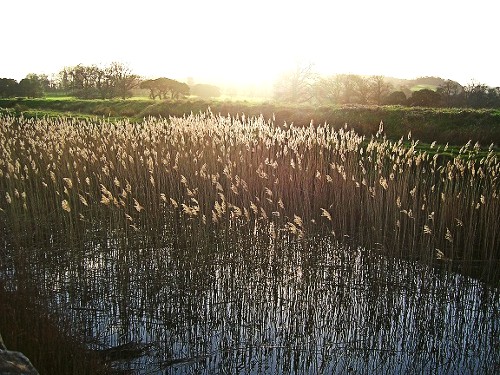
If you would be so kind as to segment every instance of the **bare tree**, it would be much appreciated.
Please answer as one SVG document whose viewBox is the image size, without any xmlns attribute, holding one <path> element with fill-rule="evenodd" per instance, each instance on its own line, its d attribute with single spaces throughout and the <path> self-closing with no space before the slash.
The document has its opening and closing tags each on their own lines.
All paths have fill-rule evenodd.
<svg viewBox="0 0 500 375">
<path fill-rule="evenodd" d="M 371 88 L 369 81 L 361 76 L 352 74 L 339 74 L 329 77 L 320 79 L 315 86 L 315 95 L 319 103 L 344 104 L 366 104 L 369 100 Z"/>
<path fill-rule="evenodd" d="M 341 104 L 350 104 L 356 102 L 357 90 L 357 76 L 352 74 L 340 74 L 336 76 L 340 83 L 342 88 L 342 92 L 340 100 L 341 100 Z"/>
<path fill-rule="evenodd" d="M 314 86 L 314 94 L 317 101 L 322 104 L 336 104 L 340 102 L 343 90 L 342 84 L 338 78 L 338 76 L 329 76 L 331 77 L 320 78 Z"/>
<path fill-rule="evenodd" d="M 117 96 L 124 99 L 131 96 L 130 90 L 139 85 L 139 77 L 131 72 L 130 68 L 118 62 L 113 62 L 109 67 L 105 69 L 105 75 L 113 92 L 113 96 Z"/>
<path fill-rule="evenodd" d="M 454 81 L 451 80 L 447 80 L 437 88 L 437 91 L 441 96 L 442 101 L 444 106 L 449 107 L 457 105 L 460 103 L 460 99 L 463 98 L 462 92 L 464 91 L 461 85 Z"/>
<path fill-rule="evenodd" d="M 274 95 L 275 99 L 286 103 L 297 104 L 308 102 L 313 98 L 313 85 L 316 79 L 316 74 L 313 72 L 312 65 L 304 66 L 297 65 L 297 68 L 293 71 L 285 74 L 274 84 Z"/>
<path fill-rule="evenodd" d="M 374 104 L 381 105 L 387 96 L 388 96 L 392 89 L 392 85 L 386 81 L 384 76 L 377 75 L 369 77 L 370 97 L 371 100 Z"/>
<path fill-rule="evenodd" d="M 369 96 L 371 91 L 370 81 L 362 76 L 356 75 L 351 78 L 354 80 L 355 86 L 355 93 L 356 97 L 355 102 L 361 104 L 367 104 L 369 100 Z"/>
</svg>

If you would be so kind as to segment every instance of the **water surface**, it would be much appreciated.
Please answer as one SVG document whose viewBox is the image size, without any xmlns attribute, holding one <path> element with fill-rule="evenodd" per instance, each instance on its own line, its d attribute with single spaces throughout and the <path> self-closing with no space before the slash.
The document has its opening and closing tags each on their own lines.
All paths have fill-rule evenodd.
<svg viewBox="0 0 500 375">
<path fill-rule="evenodd" d="M 283 237 L 271 242 L 268 237 L 230 233 L 198 237 L 139 235 L 99 231 L 67 239 L 50 237 L 26 242 L 8 239 L 3 243 L 1 269 L 2 277 L 10 289 L 31 289 L 52 312 L 72 323 L 76 334 L 86 339 L 88 346 L 103 353 L 119 369 L 126 369 L 135 374 L 370 374 L 383 373 L 488 374 L 500 370 L 500 301 L 498 288 L 443 268 L 433 268 L 417 263 L 380 256 L 324 238 L 302 242 Z M 116 346 L 124 350 L 111 351 Z"/>
</svg>

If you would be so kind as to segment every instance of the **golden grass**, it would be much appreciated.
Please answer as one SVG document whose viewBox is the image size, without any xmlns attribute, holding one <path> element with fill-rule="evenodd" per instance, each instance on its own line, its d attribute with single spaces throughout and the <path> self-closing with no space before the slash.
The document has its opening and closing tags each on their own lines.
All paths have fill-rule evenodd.
<svg viewBox="0 0 500 375">
<path fill-rule="evenodd" d="M 162 119 L 149 118 L 140 123 L 79 120 L 65 118 L 27 119 L 4 116 L 0 118 L 0 215 L 13 230 L 22 231 L 26 221 L 42 220 L 60 223 L 62 229 L 81 232 L 95 224 L 130 231 L 148 231 L 160 236 L 163 232 L 190 231 L 196 227 L 203 233 L 234 228 L 274 239 L 279 236 L 294 236 L 302 240 L 319 234 L 334 236 L 340 241 L 353 241 L 358 245 L 393 255 L 429 261 L 452 261 L 464 264 L 480 261 L 498 265 L 500 244 L 499 163 L 497 154 L 492 151 L 479 159 L 479 145 L 464 145 L 457 156 L 445 158 L 433 143 L 434 156 L 417 150 L 418 141 L 390 141 L 383 136 L 383 128 L 369 140 L 346 128 L 334 129 L 328 125 L 301 127 L 287 124 L 279 125 L 257 118 L 218 116 L 208 112 L 179 118 Z"/>
</svg>

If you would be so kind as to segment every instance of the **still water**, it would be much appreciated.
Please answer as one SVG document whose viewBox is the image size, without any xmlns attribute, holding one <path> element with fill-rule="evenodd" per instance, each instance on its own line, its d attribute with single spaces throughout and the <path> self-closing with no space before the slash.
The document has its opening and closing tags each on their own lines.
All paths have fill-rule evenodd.
<svg viewBox="0 0 500 375">
<path fill-rule="evenodd" d="M 500 371 L 500 297 L 498 284 L 489 285 L 447 269 L 426 266 L 419 263 L 389 258 L 323 238 L 301 242 L 285 237 L 270 241 L 268 236 L 227 234 L 184 237 L 125 234 L 111 231 L 107 233 L 78 234 L 78 240 L 49 237 L 35 240 L 28 246 L 9 240 L 2 244 L 1 276 L 11 290 L 25 288 L 33 290 L 46 307 L 71 323 L 76 335 L 84 337 L 90 347 L 105 354 L 117 369 L 126 370 L 131 374 L 489 374 Z"/>
</svg>

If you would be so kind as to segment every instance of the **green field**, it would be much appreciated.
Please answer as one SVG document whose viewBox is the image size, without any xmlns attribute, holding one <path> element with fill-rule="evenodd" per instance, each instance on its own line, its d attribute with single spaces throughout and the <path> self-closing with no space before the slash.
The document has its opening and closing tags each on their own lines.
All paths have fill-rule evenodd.
<svg viewBox="0 0 500 375">
<path fill-rule="evenodd" d="M 436 91 L 438 87 L 438 86 L 430 84 L 420 84 L 412 87 L 410 89 L 412 92 L 417 91 L 424 89 L 433 90 L 431 91 Z"/>
<path fill-rule="evenodd" d="M 410 134 L 412 138 L 429 144 L 435 141 L 439 144 L 461 146 L 468 142 L 477 143 L 484 148 L 488 148 L 492 143 L 495 148 L 500 147 L 500 110 L 477 110 L 473 109 L 404 107 L 394 106 L 288 106 L 265 102 L 208 101 L 187 99 L 179 101 L 155 101 L 143 98 L 135 98 L 131 100 L 82 100 L 66 98 L 27 99 L 0 99 L 0 109 L 29 117 L 57 116 L 62 115 L 84 118 L 98 117 L 112 119 L 128 119 L 137 123 L 150 116 L 167 118 L 171 116 L 181 117 L 185 115 L 203 113 L 209 108 L 216 114 L 235 116 L 242 115 L 249 117 L 262 115 L 266 121 L 272 119 L 277 126 L 286 123 L 301 126 L 328 124 L 338 129 L 346 126 L 368 137 L 377 133 L 381 120 L 384 124 L 384 130 L 387 137 L 394 140 L 405 138 Z"/>
</svg>

